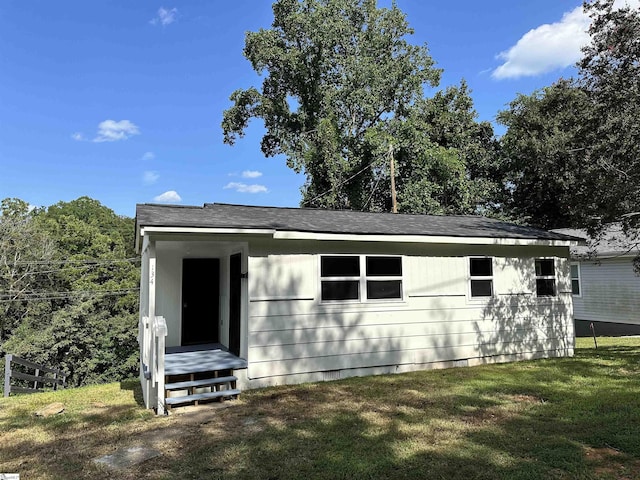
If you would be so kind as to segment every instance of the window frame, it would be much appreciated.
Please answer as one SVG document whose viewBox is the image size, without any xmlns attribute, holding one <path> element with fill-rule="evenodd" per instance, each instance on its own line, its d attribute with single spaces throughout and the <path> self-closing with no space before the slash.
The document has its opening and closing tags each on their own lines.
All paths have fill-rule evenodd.
<svg viewBox="0 0 640 480">
<path fill-rule="evenodd" d="M 558 290 L 558 282 L 557 275 L 556 258 L 552 257 L 538 257 L 534 259 L 534 272 L 536 287 L 536 297 L 546 299 L 557 298 L 559 293 Z M 538 288 L 537 284 L 538 280 L 553 280 L 554 291 L 553 295 L 540 295 L 538 292 Z M 553 275 L 537 275 L 536 264 L 539 261 L 549 261 L 553 262 Z"/>
<path fill-rule="evenodd" d="M 320 304 L 330 305 L 353 304 L 390 303 L 400 303 L 406 301 L 406 291 L 405 287 L 406 279 L 405 275 L 406 269 L 403 255 L 385 254 L 318 254 L 318 274 L 316 278 L 318 279 L 318 299 Z M 322 277 L 322 261 L 323 257 L 359 257 L 360 276 L 330 277 Z M 330 300 L 326 300 L 322 298 L 322 285 L 323 281 L 355 281 L 358 280 L 358 299 Z M 372 257 L 399 258 L 401 271 L 400 275 L 367 275 L 366 267 L 367 259 Z M 367 293 L 367 281 L 400 281 L 400 297 L 396 298 L 368 298 Z"/>
<path fill-rule="evenodd" d="M 470 301 L 477 302 L 488 301 L 496 297 L 495 286 L 495 264 L 493 256 L 477 256 L 471 256 L 467 257 L 467 266 L 468 286 L 467 290 L 468 294 L 468 298 Z M 480 275 L 472 276 L 471 273 L 471 262 L 476 259 L 490 260 L 491 264 L 491 276 L 478 276 Z M 472 280 L 489 280 L 491 283 L 491 295 L 474 296 L 472 290 Z"/>
<path fill-rule="evenodd" d="M 581 270 L 581 266 L 579 262 L 570 262 L 570 273 L 571 289 L 571 293 L 573 297 L 582 297 L 582 293 L 583 289 L 582 290 Z M 573 293 L 573 281 L 576 280 L 578 284 L 578 289 L 579 293 Z M 572 270 L 571 270 L 573 266 L 577 267 L 577 278 L 574 278 L 572 274 Z"/>
</svg>

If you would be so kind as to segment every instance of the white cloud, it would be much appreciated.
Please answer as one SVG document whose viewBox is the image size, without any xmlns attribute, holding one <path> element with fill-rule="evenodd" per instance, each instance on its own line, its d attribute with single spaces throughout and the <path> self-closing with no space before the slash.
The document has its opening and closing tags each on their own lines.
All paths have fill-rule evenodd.
<svg viewBox="0 0 640 480">
<path fill-rule="evenodd" d="M 248 185 L 244 183 L 238 182 L 231 182 L 222 188 L 227 189 L 231 189 L 235 190 L 240 193 L 251 193 L 253 194 L 258 193 L 268 193 L 268 189 L 264 185 L 254 184 Z"/>
<path fill-rule="evenodd" d="M 627 6 L 631 8 L 640 8 L 640 0 L 615 0 L 614 3 L 614 9 L 619 9 L 623 7 Z"/>
<path fill-rule="evenodd" d="M 155 154 L 153 152 L 147 151 L 149 152 L 145 152 L 142 157 L 141 157 L 143 161 L 149 161 L 154 159 L 155 158 Z"/>
<path fill-rule="evenodd" d="M 261 176 L 262 176 L 262 172 L 258 171 L 245 170 L 241 174 L 243 178 L 257 178 Z"/>
<path fill-rule="evenodd" d="M 76 132 L 71 135 L 71 138 L 76 141 L 85 141 L 86 139 L 86 138 L 83 133 L 80 132 Z"/>
<path fill-rule="evenodd" d="M 154 197 L 154 201 L 164 203 L 177 203 L 182 201 L 181 197 L 175 190 L 171 190 Z"/>
<path fill-rule="evenodd" d="M 166 26 L 176 21 L 177 12 L 178 12 L 177 8 L 172 8 L 170 9 L 162 7 L 157 11 L 156 16 L 149 22 L 153 25 L 157 25 Z"/>
<path fill-rule="evenodd" d="M 587 32 L 590 20 L 583 12 L 582 5 L 564 14 L 561 21 L 551 24 L 545 24 L 529 31 L 512 47 L 508 50 L 500 53 L 497 57 L 506 61 L 492 72 L 492 76 L 497 79 L 514 78 L 539 75 L 557 69 L 564 68 L 577 62 L 581 55 L 581 47 L 589 41 L 589 36 Z"/>
<path fill-rule="evenodd" d="M 516 44 L 509 49 L 498 54 L 497 58 L 504 60 L 503 64 L 496 68 L 492 73 L 492 77 L 497 79 L 514 78 L 539 75 L 575 64 L 582 57 L 581 48 L 588 43 L 590 39 L 587 33 L 591 20 L 584 12 L 581 5 L 565 13 L 559 22 L 543 25 L 531 30 L 521 37 Z M 616 0 L 613 8 L 619 8 L 627 5 L 633 8 L 640 8 L 640 0 Z"/>
<path fill-rule="evenodd" d="M 145 171 L 143 174 L 143 183 L 146 185 L 151 185 L 155 183 L 156 183 L 159 178 L 160 177 L 158 173 L 154 171 Z"/>
<path fill-rule="evenodd" d="M 115 121 L 113 120 L 105 120 L 98 125 L 98 131 L 97 136 L 92 140 L 95 142 L 109 142 L 129 139 L 131 136 L 140 134 L 139 128 L 134 124 L 128 120 Z"/>
</svg>

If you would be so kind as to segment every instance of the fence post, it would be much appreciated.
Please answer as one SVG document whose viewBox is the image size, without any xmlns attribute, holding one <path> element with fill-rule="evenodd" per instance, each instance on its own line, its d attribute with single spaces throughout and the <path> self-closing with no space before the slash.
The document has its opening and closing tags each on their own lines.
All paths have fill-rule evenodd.
<svg viewBox="0 0 640 480">
<path fill-rule="evenodd" d="M 11 386 L 10 382 L 11 380 L 11 362 L 13 358 L 13 354 L 7 354 L 5 357 L 5 370 L 4 393 L 4 397 L 9 397 Z"/>
</svg>

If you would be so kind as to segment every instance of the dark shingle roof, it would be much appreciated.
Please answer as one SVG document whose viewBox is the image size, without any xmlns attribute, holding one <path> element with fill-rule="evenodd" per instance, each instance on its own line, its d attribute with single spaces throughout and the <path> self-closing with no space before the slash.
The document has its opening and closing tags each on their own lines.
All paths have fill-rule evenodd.
<svg viewBox="0 0 640 480">
<path fill-rule="evenodd" d="M 586 229 L 554 229 L 553 232 L 576 237 L 582 237 L 585 241 L 580 245 L 571 247 L 571 254 L 578 257 L 583 257 L 594 256 L 598 257 L 619 256 L 635 256 L 640 254 L 640 232 L 636 231 L 631 231 L 625 232 L 620 224 L 614 223 L 606 226 L 598 237 L 594 238 L 590 237 Z"/>
<path fill-rule="evenodd" d="M 320 233 L 417 235 L 436 236 L 506 238 L 525 239 L 576 240 L 568 236 L 530 227 L 522 226 L 480 216 L 450 216 L 379 213 L 301 208 L 288 208 L 234 205 L 213 203 L 202 207 L 147 204 L 137 204 L 136 219 L 137 226 L 190 227 L 260 229 L 272 229 L 282 231 L 298 231 Z"/>
</svg>

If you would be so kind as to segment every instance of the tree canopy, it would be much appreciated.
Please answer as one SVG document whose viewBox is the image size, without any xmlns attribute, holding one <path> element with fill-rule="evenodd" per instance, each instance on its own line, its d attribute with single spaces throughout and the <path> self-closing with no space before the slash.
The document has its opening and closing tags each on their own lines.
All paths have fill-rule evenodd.
<svg viewBox="0 0 640 480">
<path fill-rule="evenodd" d="M 586 181 L 592 168 L 584 159 L 584 146 L 590 135 L 584 120 L 586 116 L 591 116 L 591 106 L 586 92 L 571 81 L 563 80 L 529 95 L 519 95 L 510 103 L 509 109 L 498 114 L 498 120 L 509 128 L 501 139 L 502 154 L 506 157 L 505 163 L 506 177 L 511 189 L 507 200 L 503 206 L 506 214 L 512 218 L 521 222 L 548 229 L 570 226 L 583 226 L 588 214 L 584 203 L 589 201 L 589 187 L 594 182 Z"/>
<path fill-rule="evenodd" d="M 394 3 L 390 8 L 378 8 L 375 0 L 278 0 L 273 5 L 274 18 L 271 28 L 247 33 L 244 54 L 258 74 L 263 76 L 262 88 L 237 89 L 231 96 L 232 106 L 224 112 L 222 125 L 225 143 L 232 144 L 243 135 L 252 117 L 262 119 L 266 130 L 260 145 L 266 157 L 283 154 L 289 167 L 307 176 L 303 191 L 302 205 L 363 210 L 390 210 L 390 159 L 396 160 L 400 210 L 425 213 L 448 212 L 459 213 L 473 211 L 475 200 L 486 201 L 483 189 L 471 186 L 486 171 L 482 167 L 470 170 L 469 163 L 486 161 L 486 151 L 492 149 L 493 133 L 489 124 L 477 125 L 471 99 L 465 83 L 429 98 L 425 98 L 425 89 L 439 85 L 440 74 L 425 45 L 412 45 L 408 40 L 412 33 L 405 16 Z"/>
<path fill-rule="evenodd" d="M 70 374 L 69 381 L 75 385 L 120 379 L 135 374 L 138 366 L 136 341 L 138 300 L 139 270 L 133 251 L 134 220 L 119 216 L 92 198 L 83 197 L 69 202 L 61 202 L 47 208 L 30 210 L 25 201 L 5 198 L 0 207 L 0 351 L 66 370 Z"/>
<path fill-rule="evenodd" d="M 508 172 L 508 183 L 512 194 L 507 204 L 511 214 L 522 221 L 545 228 L 564 227 L 589 227 L 593 234 L 608 222 L 621 221 L 628 227 L 640 221 L 640 45 L 640 12 L 629 7 L 615 8 L 613 0 L 598 0 L 584 3 L 585 11 L 591 16 L 590 43 L 584 47 L 577 78 L 559 81 L 553 85 L 527 96 L 519 95 L 498 118 L 508 129 L 501 142 Z"/>
<path fill-rule="evenodd" d="M 597 0 L 585 5 L 585 9 L 592 19 L 590 30 L 591 43 L 582 50 L 584 55 L 579 64 L 580 71 L 579 84 L 588 94 L 593 111 L 592 115 L 585 118 L 593 132 L 592 140 L 585 144 L 585 158 L 597 166 L 600 174 L 598 201 L 594 203 L 594 215 L 602 222 L 622 220 L 640 225 L 640 10 L 626 6 L 617 9 L 614 0 Z"/>
</svg>

